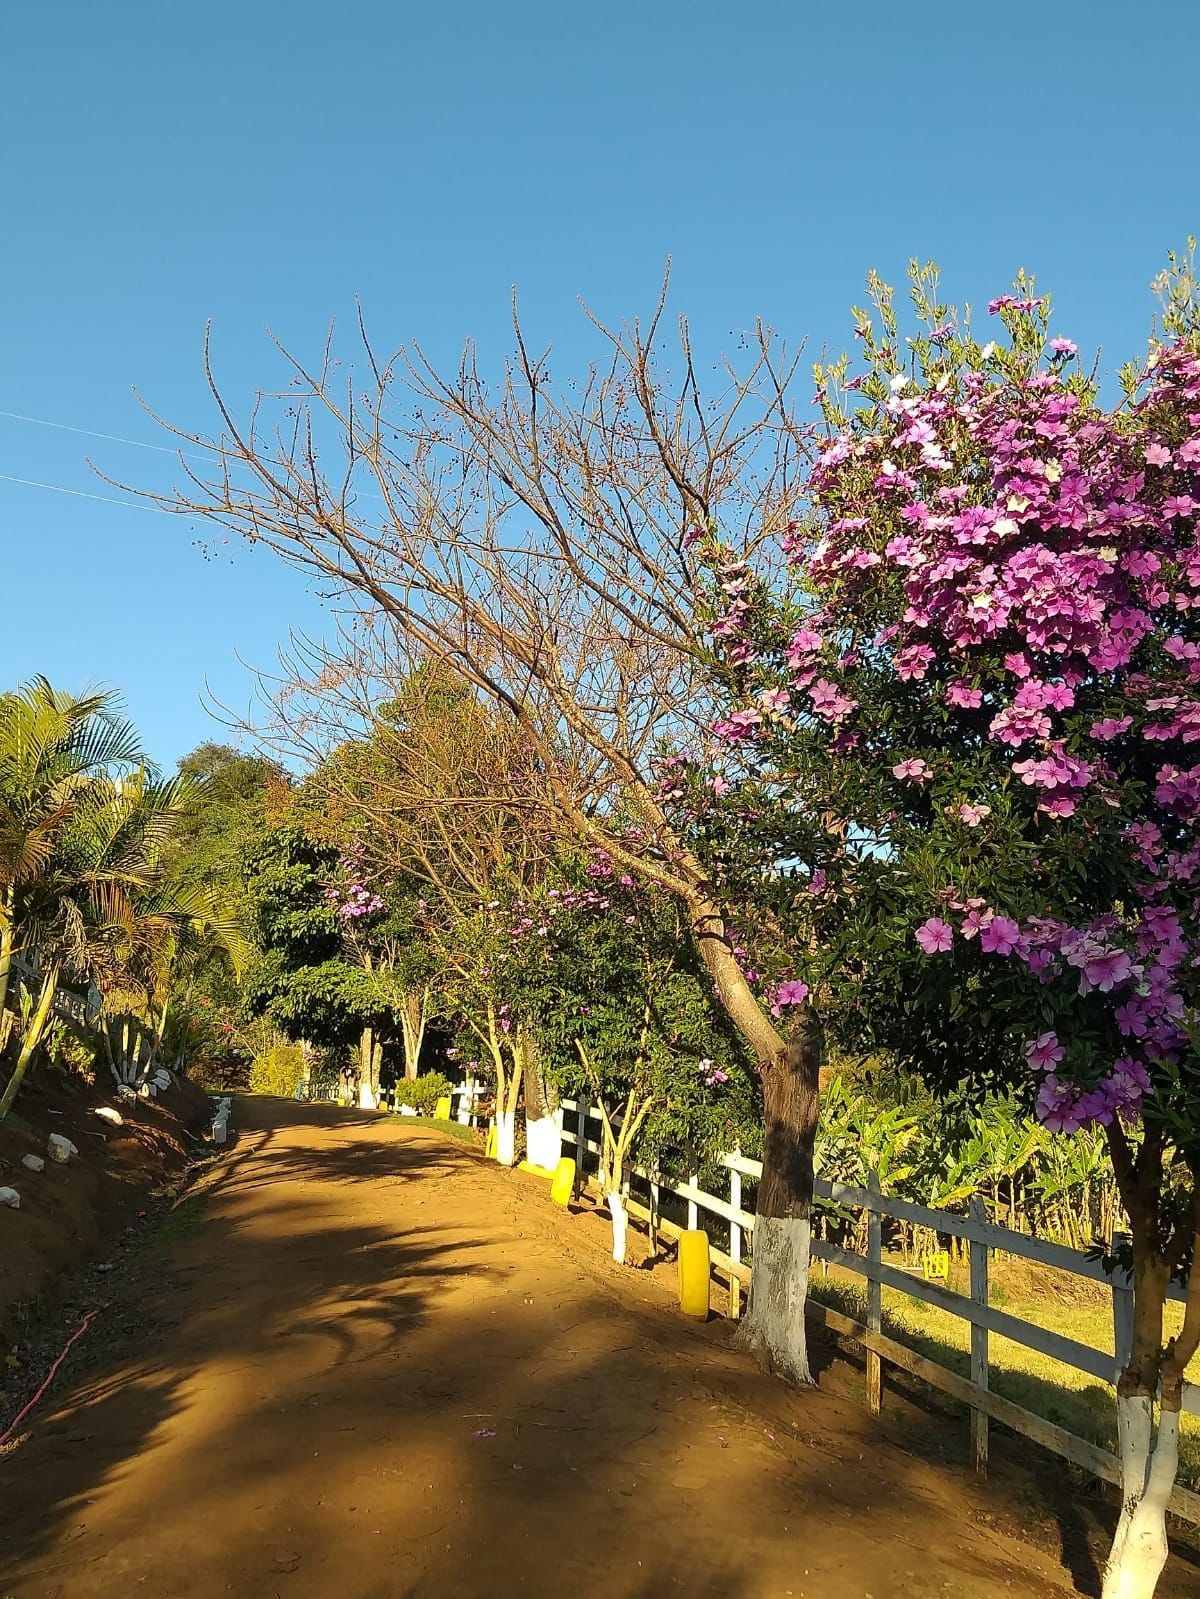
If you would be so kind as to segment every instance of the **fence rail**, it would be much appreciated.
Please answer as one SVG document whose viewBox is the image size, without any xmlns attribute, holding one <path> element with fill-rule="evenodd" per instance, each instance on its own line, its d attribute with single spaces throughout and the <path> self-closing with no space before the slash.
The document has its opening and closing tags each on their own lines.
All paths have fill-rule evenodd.
<svg viewBox="0 0 1200 1599">
<path fill-rule="evenodd" d="M 1061 1245 L 988 1222 L 977 1200 L 967 1218 L 891 1196 L 817 1178 L 816 1198 L 866 1215 L 867 1254 L 814 1238 L 812 1256 L 863 1279 L 868 1287 L 865 1324 L 810 1298 L 809 1312 L 832 1331 L 860 1343 L 866 1351 L 868 1401 L 877 1413 L 882 1401 L 882 1362 L 926 1381 L 969 1407 L 972 1457 L 977 1471 L 986 1475 L 989 1420 L 995 1420 L 1106 1481 L 1120 1483 L 1118 1457 L 990 1390 L 990 1336 L 1002 1336 L 1112 1386 L 1125 1365 L 1132 1329 L 1132 1285 L 1123 1272 L 1109 1276 L 1100 1263 Z M 749 1279 L 755 1214 L 742 1206 L 742 1182 L 761 1180 L 762 1163 L 734 1152 L 719 1161 L 730 1177 L 728 1198 L 707 1193 L 693 1174 L 684 1183 L 634 1165 L 628 1169 L 625 1182 L 630 1213 L 670 1237 L 683 1229 L 662 1216 L 662 1196 L 670 1194 L 687 1207 L 687 1226 L 694 1229 L 702 1212 L 717 1219 L 729 1229 L 729 1250 L 711 1249 L 716 1275 L 728 1282 L 730 1315 L 736 1316 Z M 1000 1310 L 989 1303 L 989 1263 L 996 1252 L 1017 1257 L 1105 1286 L 1112 1298 L 1114 1353 L 1109 1353 Z M 881 1331 L 883 1287 L 915 1297 L 969 1324 L 971 1331 L 969 1379 Z M 967 1243 L 971 1292 L 966 1296 L 901 1268 L 883 1257 L 883 1217 Z M 599 1111 L 585 1100 L 563 1099 L 563 1140 L 574 1146 L 580 1178 L 588 1179 L 588 1156 L 599 1156 Z M 1200 1526 L 1200 1495 L 1177 1486 L 1169 1507 L 1180 1518 Z M 1200 1416 L 1200 1384 L 1184 1383 L 1184 1412 Z M 1173 1285 L 1168 1297 L 1182 1301 L 1185 1293 Z"/>
<path fill-rule="evenodd" d="M 84 1026 L 90 1026 L 100 1012 L 101 996 L 93 986 L 85 994 L 59 985 L 51 1008 L 53 1013 Z M 11 959 L 11 972 L 30 989 L 36 988 L 41 982 L 41 970 L 37 961 L 29 961 L 14 955 Z"/>
</svg>

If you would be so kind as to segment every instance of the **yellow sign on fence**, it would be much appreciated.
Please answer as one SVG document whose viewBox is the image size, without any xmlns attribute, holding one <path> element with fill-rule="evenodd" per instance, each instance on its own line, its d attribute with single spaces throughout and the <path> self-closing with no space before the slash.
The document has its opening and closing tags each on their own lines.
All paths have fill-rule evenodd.
<svg viewBox="0 0 1200 1599">
<path fill-rule="evenodd" d="M 948 1281 L 949 1267 L 949 1255 L 947 1251 L 926 1251 L 922 1257 L 922 1265 L 923 1275 L 926 1280 L 937 1280 Z"/>
</svg>

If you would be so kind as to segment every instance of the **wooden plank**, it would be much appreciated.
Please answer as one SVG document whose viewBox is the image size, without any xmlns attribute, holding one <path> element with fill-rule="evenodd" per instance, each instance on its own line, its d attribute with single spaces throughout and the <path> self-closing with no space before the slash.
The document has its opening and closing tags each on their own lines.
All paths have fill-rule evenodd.
<svg viewBox="0 0 1200 1599">
<path fill-rule="evenodd" d="M 833 1332 L 874 1348 L 885 1360 L 965 1404 L 979 1408 L 996 1421 L 1098 1477 L 1119 1486 L 1120 1471 L 1118 1459 L 1109 1452 L 1028 1411 L 989 1390 L 985 1390 L 920 1355 L 886 1335 L 873 1333 L 866 1327 L 830 1307 L 809 1300 L 809 1311 Z M 1169 1507 L 1173 1514 L 1194 1525 L 1200 1525 L 1200 1495 L 1176 1486 Z"/>
<path fill-rule="evenodd" d="M 986 1244 L 974 1238 L 969 1241 L 969 1261 L 971 1298 L 975 1305 L 987 1307 L 989 1302 L 988 1279 L 989 1250 Z M 971 1329 L 971 1355 L 970 1378 L 976 1387 L 986 1391 L 989 1387 L 989 1333 L 986 1327 L 973 1322 Z M 986 1412 L 973 1406 L 970 1415 L 970 1431 L 972 1462 L 977 1475 L 986 1479 L 988 1452 L 988 1417 Z M 971 1200 L 972 1220 L 983 1220 L 983 1202 L 976 1196 Z"/>
<path fill-rule="evenodd" d="M 876 1265 L 858 1255 L 820 1241 L 814 1241 L 812 1253 L 849 1271 L 934 1305 L 952 1315 L 1024 1345 L 1106 1382 L 1114 1382 L 1118 1375 L 1112 1355 L 1021 1320 L 993 1307 L 976 1305 L 969 1299 L 937 1284 L 912 1276 L 885 1262 Z"/>
<path fill-rule="evenodd" d="M 762 1162 L 743 1156 L 737 1152 L 720 1157 L 720 1163 L 728 1169 L 757 1181 L 761 1180 L 762 1172 Z"/>
<path fill-rule="evenodd" d="M 965 1218 L 886 1195 L 873 1196 L 870 1191 L 817 1179 L 815 1189 L 817 1196 L 851 1208 L 870 1210 L 878 1208 L 882 1214 L 947 1235 L 979 1240 L 994 1250 L 1022 1258 L 1109 1286 L 1112 1280 L 1101 1264 L 1066 1246 L 1000 1226 L 986 1219 Z M 1168 1291 L 1168 1298 L 1179 1302 L 1185 1298 L 1185 1290 L 1174 1284 Z"/>
</svg>

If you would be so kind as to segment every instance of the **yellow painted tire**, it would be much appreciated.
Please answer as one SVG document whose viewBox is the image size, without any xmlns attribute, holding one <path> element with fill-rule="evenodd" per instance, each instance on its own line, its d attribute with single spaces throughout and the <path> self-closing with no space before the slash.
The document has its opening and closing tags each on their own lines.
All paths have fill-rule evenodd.
<svg viewBox="0 0 1200 1599">
<path fill-rule="evenodd" d="M 678 1243 L 678 1272 L 680 1307 L 684 1315 L 699 1320 L 706 1320 L 709 1312 L 710 1267 L 709 1240 L 704 1230 L 689 1230 L 681 1233 Z"/>
<path fill-rule="evenodd" d="M 448 1096 L 439 1099 L 436 1104 L 434 1115 L 434 1120 L 446 1121 L 450 1121 L 451 1109 L 451 1100 Z"/>
<path fill-rule="evenodd" d="M 496 1153 L 496 1148 L 497 1140 L 496 1129 L 493 1123 L 488 1130 L 485 1142 L 485 1158 L 494 1158 Z"/>
<path fill-rule="evenodd" d="M 573 1194 L 576 1172 L 576 1163 L 574 1159 L 564 1156 L 559 1162 L 553 1177 L 551 1188 L 551 1198 L 554 1203 L 564 1208 L 568 1206 Z"/>
</svg>

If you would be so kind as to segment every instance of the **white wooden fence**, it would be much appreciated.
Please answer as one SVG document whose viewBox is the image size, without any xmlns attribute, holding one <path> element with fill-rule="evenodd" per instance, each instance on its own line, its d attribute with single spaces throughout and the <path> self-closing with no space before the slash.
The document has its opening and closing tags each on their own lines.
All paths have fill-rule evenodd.
<svg viewBox="0 0 1200 1599">
<path fill-rule="evenodd" d="M 99 1013 L 102 997 L 94 985 L 84 994 L 60 985 L 52 1005 L 52 1013 L 83 1026 L 90 1026 Z M 29 961 L 13 955 L 11 962 L 12 973 L 36 994 L 41 982 L 41 973 L 37 960 Z"/>
<path fill-rule="evenodd" d="M 865 1323 L 809 1297 L 809 1314 L 836 1334 L 859 1342 L 866 1351 L 868 1401 L 876 1413 L 882 1402 L 882 1363 L 902 1369 L 969 1407 L 972 1457 L 977 1472 L 986 1475 L 989 1419 L 996 1421 L 1102 1479 L 1120 1484 L 1119 1462 L 1113 1454 L 990 1390 L 989 1343 L 995 1333 L 1113 1386 L 1124 1366 L 1132 1332 L 1132 1287 L 1125 1276 L 1110 1277 L 1099 1263 L 1074 1250 L 990 1223 L 977 1199 L 966 1218 L 879 1193 L 877 1186 L 860 1189 L 817 1179 L 817 1198 L 866 1215 L 867 1253 L 863 1254 L 814 1238 L 813 1256 L 867 1280 Z M 696 1174 L 683 1183 L 634 1165 L 627 1174 L 630 1212 L 656 1233 L 677 1237 L 682 1228 L 661 1215 L 663 1195 L 673 1195 L 686 1206 L 686 1227 L 696 1229 L 703 1213 L 728 1227 L 728 1250 L 710 1248 L 715 1275 L 727 1283 L 729 1314 L 736 1317 L 750 1277 L 754 1216 L 742 1203 L 743 1182 L 761 1179 L 762 1163 L 731 1153 L 719 1161 L 728 1174 L 728 1198 L 701 1190 Z M 1103 1285 L 1112 1295 L 1114 1354 L 1008 1314 L 988 1302 L 989 1260 L 994 1252 L 1021 1258 Z M 912 1296 L 971 1324 L 970 1379 L 929 1358 L 882 1331 L 881 1299 L 884 1286 Z M 883 1256 L 881 1220 L 885 1217 L 967 1242 L 970 1296 L 912 1274 Z M 588 1156 L 600 1154 L 601 1115 L 585 1101 L 563 1100 L 563 1140 L 574 1147 L 580 1179 L 587 1181 Z M 1169 1508 L 1182 1519 L 1200 1526 L 1200 1494 L 1176 1487 Z M 1200 1386 L 1189 1383 L 1184 1388 L 1184 1411 L 1200 1416 Z M 1172 1288 L 1170 1298 L 1183 1299 L 1182 1290 Z"/>
</svg>

